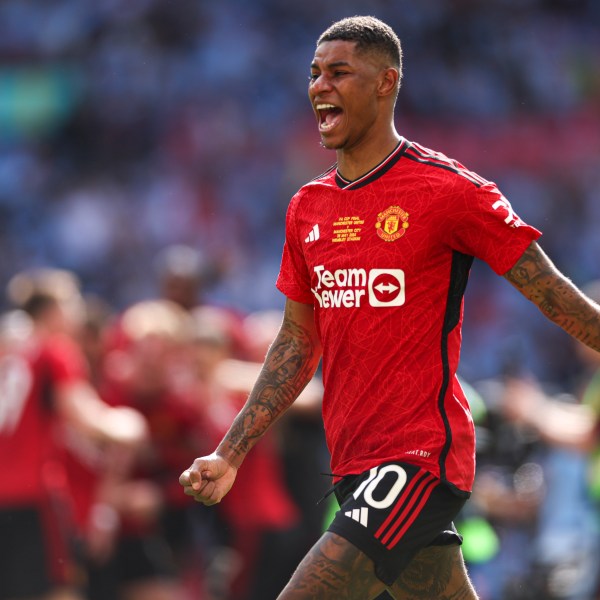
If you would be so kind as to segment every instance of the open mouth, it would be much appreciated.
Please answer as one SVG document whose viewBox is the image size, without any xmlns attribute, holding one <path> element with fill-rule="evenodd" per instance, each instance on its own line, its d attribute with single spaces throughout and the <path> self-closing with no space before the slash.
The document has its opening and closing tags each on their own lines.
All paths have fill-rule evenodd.
<svg viewBox="0 0 600 600">
<path fill-rule="evenodd" d="M 339 107 L 326 103 L 320 103 L 315 106 L 319 120 L 319 130 L 322 132 L 327 132 L 334 128 L 339 122 L 343 111 Z"/>
</svg>

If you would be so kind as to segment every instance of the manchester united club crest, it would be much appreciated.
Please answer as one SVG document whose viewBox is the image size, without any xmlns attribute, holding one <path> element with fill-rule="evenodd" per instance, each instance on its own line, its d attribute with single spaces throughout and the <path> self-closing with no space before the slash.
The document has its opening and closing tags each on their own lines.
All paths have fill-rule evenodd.
<svg viewBox="0 0 600 600">
<path fill-rule="evenodd" d="M 391 206 L 377 215 L 376 231 L 378 236 L 386 242 L 391 242 L 396 240 L 403 236 L 406 230 L 409 226 L 408 220 L 409 214 L 398 206 Z"/>
</svg>

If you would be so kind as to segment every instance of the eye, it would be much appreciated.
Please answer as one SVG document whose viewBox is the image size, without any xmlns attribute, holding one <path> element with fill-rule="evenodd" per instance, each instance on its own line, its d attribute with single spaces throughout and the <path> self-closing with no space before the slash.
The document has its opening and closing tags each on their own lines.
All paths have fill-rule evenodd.
<svg viewBox="0 0 600 600">
<path fill-rule="evenodd" d="M 338 70 L 334 71 L 334 76 L 337 77 L 343 76 L 348 74 L 348 72 L 344 71 L 343 71 Z"/>
<path fill-rule="evenodd" d="M 310 73 L 308 77 L 309 82 L 312 82 L 316 80 L 319 76 L 319 74 L 315 73 Z"/>
</svg>

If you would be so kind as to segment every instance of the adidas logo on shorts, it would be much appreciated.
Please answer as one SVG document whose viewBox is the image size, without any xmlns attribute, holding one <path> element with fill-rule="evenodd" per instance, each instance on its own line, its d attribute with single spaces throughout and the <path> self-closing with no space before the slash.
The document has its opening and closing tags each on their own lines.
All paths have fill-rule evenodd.
<svg viewBox="0 0 600 600">
<path fill-rule="evenodd" d="M 362 526 L 367 527 L 368 521 L 368 510 L 366 507 L 362 507 L 359 509 L 357 508 L 350 511 L 345 512 L 344 515 L 348 517 L 361 524 Z"/>
</svg>

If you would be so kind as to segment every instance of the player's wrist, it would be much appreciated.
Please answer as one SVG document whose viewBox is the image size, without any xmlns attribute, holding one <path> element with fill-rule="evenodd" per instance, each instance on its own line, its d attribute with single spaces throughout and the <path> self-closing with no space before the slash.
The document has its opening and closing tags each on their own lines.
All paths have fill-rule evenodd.
<svg viewBox="0 0 600 600">
<path fill-rule="evenodd" d="M 242 453 L 235 449 L 226 447 L 225 445 L 220 445 L 213 454 L 216 458 L 220 459 L 226 462 L 229 466 L 237 471 L 239 469 L 245 458 L 246 453 Z"/>
</svg>

